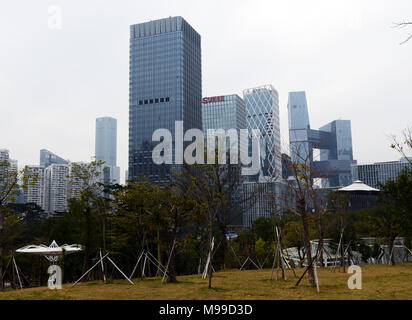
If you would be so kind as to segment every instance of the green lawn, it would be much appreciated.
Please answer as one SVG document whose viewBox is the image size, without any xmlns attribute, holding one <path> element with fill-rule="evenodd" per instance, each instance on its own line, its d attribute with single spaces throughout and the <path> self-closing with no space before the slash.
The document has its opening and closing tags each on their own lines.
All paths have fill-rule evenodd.
<svg viewBox="0 0 412 320">
<path fill-rule="evenodd" d="M 65 284 L 62 290 L 51 291 L 46 287 L 31 288 L 20 290 L 8 290 L 0 293 L 0 299 L 190 299 L 283 299 L 408 299 L 412 299 L 412 263 L 405 263 L 394 266 L 380 265 L 371 265 L 362 267 L 362 290 L 350 290 L 346 284 L 350 274 L 337 271 L 333 272 L 329 269 L 319 269 L 320 293 L 317 293 L 315 288 L 310 288 L 306 277 L 298 287 L 295 287 L 296 279 L 291 271 L 287 271 L 287 281 L 270 281 L 270 269 L 245 271 L 233 270 L 215 273 L 213 277 L 213 289 L 207 289 L 207 280 L 202 279 L 200 275 L 194 275 L 178 277 L 179 283 L 173 284 L 161 284 L 161 278 L 133 279 L 135 286 L 131 285 L 125 280 L 116 280 L 109 284 L 104 284 L 98 281 L 82 283 L 73 287 L 69 284 Z M 302 274 L 303 270 L 298 268 L 297 273 Z"/>
</svg>

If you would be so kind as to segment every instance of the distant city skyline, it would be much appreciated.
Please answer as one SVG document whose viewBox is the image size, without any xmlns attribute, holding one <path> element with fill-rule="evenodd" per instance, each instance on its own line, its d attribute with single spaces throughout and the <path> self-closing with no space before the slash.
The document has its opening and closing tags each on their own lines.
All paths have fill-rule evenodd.
<svg viewBox="0 0 412 320">
<path fill-rule="evenodd" d="M 124 172 L 128 165 L 128 119 L 129 25 L 172 16 L 182 16 L 202 35 L 202 78 L 203 96 L 213 96 L 225 93 L 242 95 L 242 90 L 266 83 L 273 84 L 279 94 L 281 141 L 283 145 L 288 142 L 287 97 L 289 91 L 306 91 L 312 127 L 318 128 L 332 119 L 350 119 L 352 129 L 353 155 L 359 164 L 398 160 L 401 156 L 389 147 L 391 134 L 399 135 L 412 119 L 411 70 L 410 58 L 412 43 L 401 44 L 409 30 L 392 28 L 393 23 L 407 19 L 407 13 L 412 11 L 412 3 L 407 0 L 392 1 L 389 6 L 386 2 L 375 0 L 332 2 L 326 0 L 281 2 L 263 1 L 210 1 L 194 5 L 192 1 L 158 1 L 153 4 L 143 4 L 125 0 L 120 7 L 116 1 L 55 1 L 55 5 L 61 6 L 63 18 L 61 30 L 50 30 L 47 25 L 49 1 L 25 1 L 17 3 L 7 2 L 0 14 L 0 27 L 9 33 L 0 44 L 0 120 L 1 148 L 9 149 L 11 158 L 18 160 L 19 167 L 39 164 L 38 154 L 41 149 L 51 150 L 66 160 L 89 162 L 94 154 L 95 117 L 110 116 L 118 119 L 118 164 Z"/>
</svg>

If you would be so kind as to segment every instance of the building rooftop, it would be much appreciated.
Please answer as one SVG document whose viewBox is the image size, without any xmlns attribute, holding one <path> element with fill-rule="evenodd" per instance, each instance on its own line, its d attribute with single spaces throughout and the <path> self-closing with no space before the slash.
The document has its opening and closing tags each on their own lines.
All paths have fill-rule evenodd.
<svg viewBox="0 0 412 320">
<path fill-rule="evenodd" d="M 371 187 L 365 184 L 362 181 L 358 180 L 357 180 L 352 183 L 352 184 L 345 187 L 339 189 L 339 191 L 350 191 L 348 192 L 357 191 L 373 191 L 377 192 L 380 190 Z"/>
</svg>

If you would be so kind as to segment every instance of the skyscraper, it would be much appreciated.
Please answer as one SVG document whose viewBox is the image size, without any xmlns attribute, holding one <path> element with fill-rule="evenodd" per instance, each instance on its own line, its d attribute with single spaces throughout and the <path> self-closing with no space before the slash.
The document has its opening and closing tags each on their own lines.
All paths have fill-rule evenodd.
<svg viewBox="0 0 412 320">
<path fill-rule="evenodd" d="M 96 132 L 95 151 L 96 161 L 104 161 L 106 166 L 117 166 L 117 119 L 110 117 L 100 117 L 96 119 Z"/>
<path fill-rule="evenodd" d="M 207 129 L 222 129 L 226 130 L 231 129 L 247 129 L 246 116 L 246 108 L 244 102 L 237 94 L 223 96 L 203 98 L 202 103 L 202 125 L 205 138 L 207 135 Z"/>
<path fill-rule="evenodd" d="M 301 162 L 313 165 L 315 178 L 322 178 L 322 185 L 325 187 L 335 187 L 348 185 L 352 182 L 351 165 L 357 162 L 353 158 L 351 130 L 351 125 L 350 120 L 335 120 L 323 126 L 318 130 L 314 130 L 310 128 L 309 118 L 306 98 L 306 94 L 303 92 L 290 92 L 288 102 L 289 126 L 289 135 L 291 158 L 292 162 Z M 313 149 L 320 149 L 320 158 L 317 160 L 313 160 Z"/>
<path fill-rule="evenodd" d="M 161 128 L 168 129 L 175 137 L 175 121 L 183 121 L 183 130 L 194 128 L 202 130 L 202 110 L 201 101 L 202 97 L 201 74 L 201 36 L 181 17 L 171 17 L 130 26 L 129 124 L 129 180 L 136 180 L 141 176 L 146 176 L 156 183 L 161 181 L 167 176 L 168 166 L 154 164 L 152 158 L 152 151 L 157 142 L 152 142 L 152 135 L 155 130 Z M 173 150 L 176 144 L 173 139 Z M 173 158 L 175 163 L 175 154 Z"/>
<path fill-rule="evenodd" d="M 306 161 L 311 162 L 313 159 L 313 150 L 308 138 L 308 130 L 310 130 L 310 125 L 307 105 L 306 94 L 303 90 L 299 92 L 290 92 L 288 98 L 288 105 L 289 135 L 291 158 L 294 163 L 299 161 L 303 162 Z"/>
<path fill-rule="evenodd" d="M 104 161 L 103 167 L 108 168 L 104 175 L 104 182 L 108 183 L 111 182 L 120 182 L 120 169 L 117 165 L 117 119 L 110 117 L 100 117 L 96 119 L 96 123 L 95 152 L 96 161 Z"/>
<path fill-rule="evenodd" d="M 261 134 L 260 146 L 261 170 L 259 177 L 259 181 L 272 181 L 281 179 L 282 175 L 281 159 L 280 136 L 279 105 L 278 92 L 271 84 L 244 90 L 243 95 L 246 106 L 247 120 L 249 132 L 253 129 L 259 129 Z"/>
</svg>

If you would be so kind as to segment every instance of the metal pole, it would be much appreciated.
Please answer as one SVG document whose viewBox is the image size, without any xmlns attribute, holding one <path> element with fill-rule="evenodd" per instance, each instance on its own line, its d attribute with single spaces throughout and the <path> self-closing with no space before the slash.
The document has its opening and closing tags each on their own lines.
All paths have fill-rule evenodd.
<svg viewBox="0 0 412 320">
<path fill-rule="evenodd" d="M 145 276 L 145 269 L 147 258 L 147 253 L 145 253 L 145 257 L 142 270 L 142 278 L 146 277 Z"/>
<path fill-rule="evenodd" d="M 129 278 L 131 279 L 134 274 L 135 271 L 142 256 L 144 252 L 145 251 L 142 251 L 133 270 Z"/>
<path fill-rule="evenodd" d="M 134 283 L 119 269 L 121 268 L 118 268 L 116 264 L 110 259 L 110 257 L 106 255 L 108 260 L 113 264 L 116 268 L 129 282 L 134 285 Z"/>
<path fill-rule="evenodd" d="M 167 263 L 165 272 L 162 279 L 162 283 L 163 283 L 167 272 L 168 272 L 168 269 L 172 254 L 175 246 L 176 240 L 175 238 L 173 244 L 173 245 L 169 255 L 168 261 Z"/>
<path fill-rule="evenodd" d="M 87 271 L 74 283 L 73 283 L 72 287 L 76 284 L 85 276 L 95 267 L 100 263 L 100 261 L 104 259 L 108 254 L 108 253 L 106 254 L 98 261 Z"/>
<path fill-rule="evenodd" d="M 18 278 L 20 286 L 20 289 L 22 289 L 22 285 L 18 269 L 16 263 L 14 256 L 14 254 L 12 257 L 14 265 Z"/>
<path fill-rule="evenodd" d="M 101 250 L 99 250 L 100 259 L 101 267 L 103 275 L 104 282 L 106 283 L 106 279 L 103 263 Z"/>
</svg>

